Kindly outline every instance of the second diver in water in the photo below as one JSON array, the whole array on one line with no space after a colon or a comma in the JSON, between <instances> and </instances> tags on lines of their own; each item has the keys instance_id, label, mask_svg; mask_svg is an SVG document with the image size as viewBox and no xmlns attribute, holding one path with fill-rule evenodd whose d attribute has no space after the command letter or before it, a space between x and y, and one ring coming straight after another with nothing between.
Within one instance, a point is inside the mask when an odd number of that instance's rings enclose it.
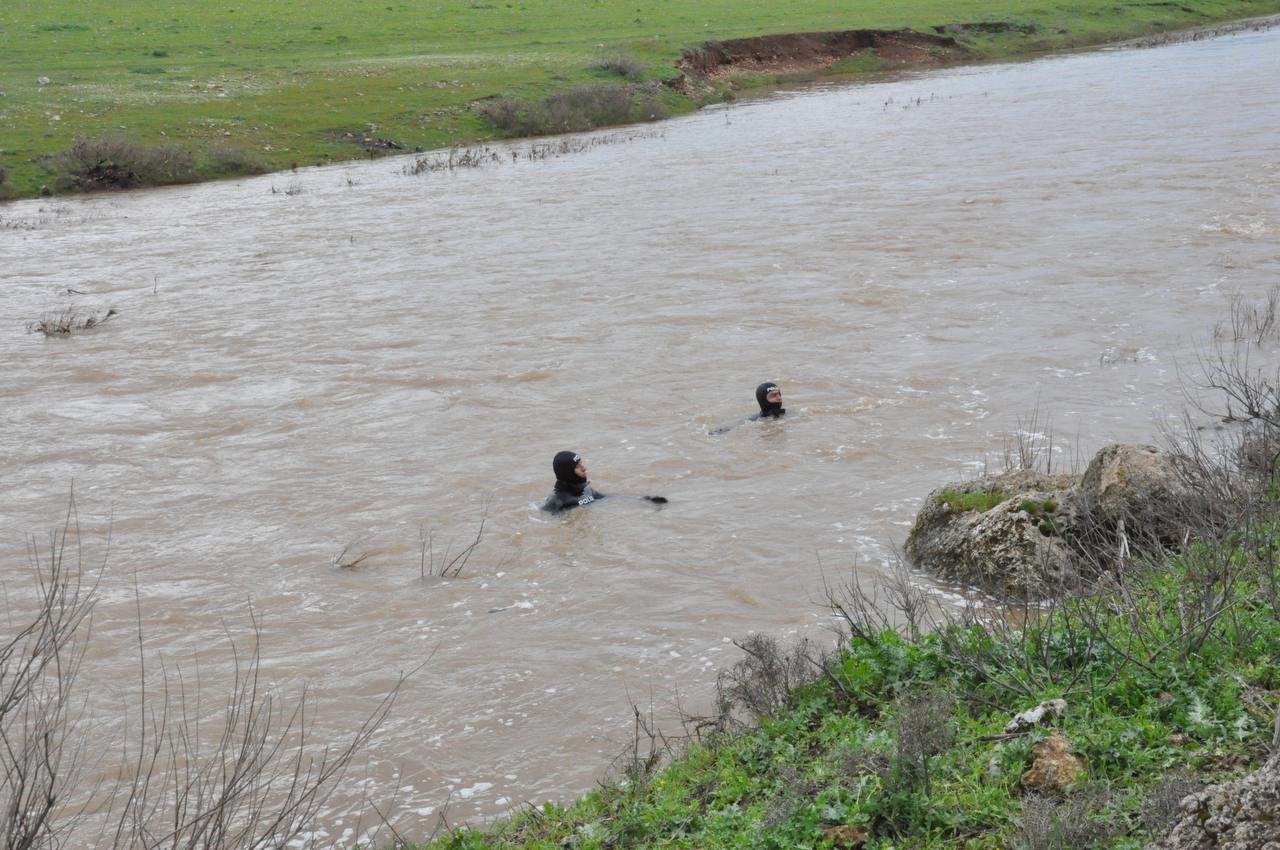
<instances>
[{"instance_id":1,"label":"second diver in water","mask_svg":"<svg viewBox=\"0 0 1280 850\"><path fill-rule=\"evenodd\" d=\"M767 381L757 386L755 394L756 400L760 407L760 411L746 417L745 421L754 421L781 418L787 412L783 406L781 392L777 384L771 381ZM719 426L707 432L712 436L726 433L734 428L738 423Z\"/></svg>"}]
</instances>

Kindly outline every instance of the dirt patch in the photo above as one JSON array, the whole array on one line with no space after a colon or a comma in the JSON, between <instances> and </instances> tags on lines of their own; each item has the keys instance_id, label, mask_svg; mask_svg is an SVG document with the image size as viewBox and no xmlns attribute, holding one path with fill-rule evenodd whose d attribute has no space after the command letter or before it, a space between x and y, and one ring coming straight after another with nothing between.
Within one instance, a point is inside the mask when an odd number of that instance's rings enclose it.
<instances>
[{"instance_id":1,"label":"dirt patch","mask_svg":"<svg viewBox=\"0 0 1280 850\"><path fill-rule=\"evenodd\" d=\"M946 25L936 26L932 29L941 34L951 32L968 34L972 33L993 34L1000 34L1014 32L1026 35L1031 35L1039 32L1039 27L1034 23L1018 24L1006 21L985 21L983 22L955 23Z\"/></svg>"},{"instance_id":2,"label":"dirt patch","mask_svg":"<svg viewBox=\"0 0 1280 850\"><path fill-rule=\"evenodd\" d=\"M776 74L790 74L825 70L843 59L859 54L871 53L885 65L922 66L949 64L963 57L966 51L952 37L929 35L909 30L850 30L842 31L782 34L704 43L685 52L676 66L686 74L704 78L718 78L741 72L758 72Z\"/></svg>"}]
</instances>

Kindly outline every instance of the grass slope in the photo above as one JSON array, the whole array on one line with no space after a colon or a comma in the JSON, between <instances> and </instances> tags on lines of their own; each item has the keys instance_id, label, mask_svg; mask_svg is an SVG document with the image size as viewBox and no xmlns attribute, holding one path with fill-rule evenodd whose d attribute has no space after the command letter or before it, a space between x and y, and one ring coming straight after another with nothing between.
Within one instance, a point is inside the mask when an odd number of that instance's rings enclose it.
<instances>
[{"instance_id":1,"label":"grass slope","mask_svg":"<svg viewBox=\"0 0 1280 850\"><path fill-rule=\"evenodd\" d=\"M499 135L472 107L490 98L534 100L590 82L617 81L617 76L589 67L601 57L622 52L638 60L649 80L670 78L681 50L704 41L773 33L858 28L927 28L952 23L1004 21L1036 25L1036 31L972 32L962 37L978 58L1000 58L1097 43L1163 30L1280 11L1280 0L1185 0L1178 2L1075 0L908 0L851 5L835 0L805 0L784 4L754 0L707 0L694 5L665 0L319 0L166 4L148 0L18 0L0 5L0 193L27 197L53 182L45 157L69 148L76 137L120 136L144 145L168 144L195 153L197 178L366 156L363 140L390 140L406 148L438 148ZM689 110L696 105L671 93L664 96L668 110Z\"/></svg>"}]
</instances>

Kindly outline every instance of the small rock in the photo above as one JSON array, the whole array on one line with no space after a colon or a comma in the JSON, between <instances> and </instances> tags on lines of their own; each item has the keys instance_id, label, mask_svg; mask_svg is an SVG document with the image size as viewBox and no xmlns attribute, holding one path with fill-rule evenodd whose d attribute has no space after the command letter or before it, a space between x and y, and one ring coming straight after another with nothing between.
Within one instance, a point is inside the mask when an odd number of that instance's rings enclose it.
<instances>
[{"instance_id":1,"label":"small rock","mask_svg":"<svg viewBox=\"0 0 1280 850\"><path fill-rule=\"evenodd\" d=\"M1056 730L1051 736L1039 742L1032 747L1031 752L1034 760L1030 768L1021 775L1020 782L1024 789L1037 791L1043 794L1058 794L1074 783L1084 769L1083 761L1070 752L1070 742Z\"/></svg>"},{"instance_id":2,"label":"small rock","mask_svg":"<svg viewBox=\"0 0 1280 850\"><path fill-rule=\"evenodd\" d=\"M1004 728L1006 735L1026 731L1036 726L1065 715L1067 708L1067 702L1062 699L1054 699L1045 701L1033 708L1016 715Z\"/></svg>"},{"instance_id":3,"label":"small rock","mask_svg":"<svg viewBox=\"0 0 1280 850\"><path fill-rule=\"evenodd\" d=\"M51 82L50 78L46 76L41 76L36 79L39 86L48 86Z\"/></svg>"},{"instance_id":4,"label":"small rock","mask_svg":"<svg viewBox=\"0 0 1280 850\"><path fill-rule=\"evenodd\" d=\"M870 838L870 832L866 827L859 825L854 826L841 825L828 827L823 833L823 839L832 842L833 847L851 850L861 847Z\"/></svg>"}]
</instances>

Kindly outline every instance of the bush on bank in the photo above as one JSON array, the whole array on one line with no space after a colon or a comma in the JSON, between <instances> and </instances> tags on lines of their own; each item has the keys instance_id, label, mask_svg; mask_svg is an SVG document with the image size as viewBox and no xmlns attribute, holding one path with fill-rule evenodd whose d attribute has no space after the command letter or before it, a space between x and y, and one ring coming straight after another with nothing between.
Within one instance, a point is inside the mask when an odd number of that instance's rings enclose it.
<instances>
[{"instance_id":1,"label":"bush on bank","mask_svg":"<svg viewBox=\"0 0 1280 850\"><path fill-rule=\"evenodd\" d=\"M233 145L214 144L198 159L193 153L173 144L146 145L120 135L78 136L69 148L47 158L44 165L53 178L56 190L87 192L131 189L189 183L204 179L265 173L270 167L254 153Z\"/></svg>"}]
</instances>

